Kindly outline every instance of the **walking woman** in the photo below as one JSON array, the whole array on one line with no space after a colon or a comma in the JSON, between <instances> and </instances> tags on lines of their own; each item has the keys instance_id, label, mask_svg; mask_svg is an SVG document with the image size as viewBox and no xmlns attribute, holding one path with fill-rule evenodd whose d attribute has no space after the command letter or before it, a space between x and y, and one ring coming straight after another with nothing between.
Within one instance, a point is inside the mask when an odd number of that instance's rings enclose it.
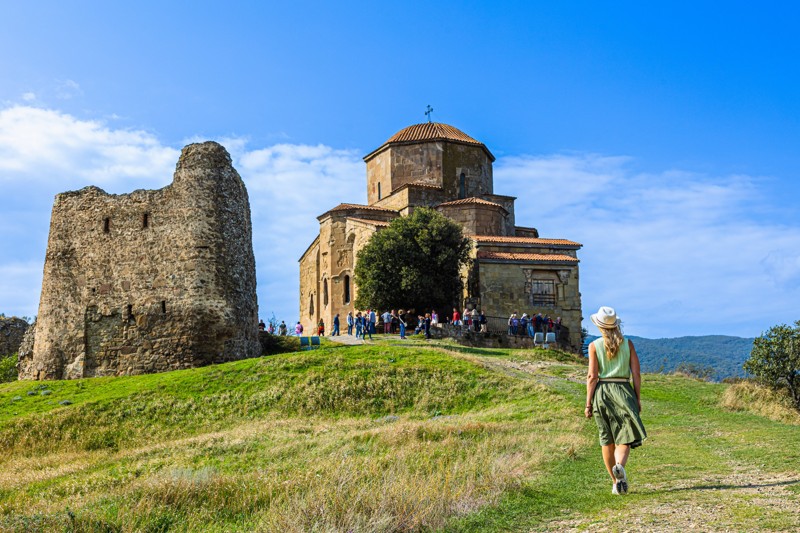
<instances>
[{"instance_id":1,"label":"walking woman","mask_svg":"<svg viewBox=\"0 0 800 533\"><path fill-rule=\"evenodd\" d=\"M591 320L599 328L602 337L589 344L589 368L587 378L587 397L584 415L588 418L594 417L598 428L604 463L612 481L612 494L628 494L628 481L625 469L631 449L640 446L647 435L640 417L641 405L641 377L639 360L632 342L623 336L619 326L620 321L612 307L601 307L596 314L591 315ZM629 384L632 376L633 387Z\"/></svg>"}]
</instances>

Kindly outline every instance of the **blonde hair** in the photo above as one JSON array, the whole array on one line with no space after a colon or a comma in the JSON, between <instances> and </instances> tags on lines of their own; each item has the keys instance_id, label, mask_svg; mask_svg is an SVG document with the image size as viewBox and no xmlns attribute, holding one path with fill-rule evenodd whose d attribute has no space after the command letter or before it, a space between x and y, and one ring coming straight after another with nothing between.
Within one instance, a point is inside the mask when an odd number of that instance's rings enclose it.
<instances>
[{"instance_id":1,"label":"blonde hair","mask_svg":"<svg viewBox=\"0 0 800 533\"><path fill-rule=\"evenodd\" d=\"M623 335L619 326L612 328L600 328L607 359L611 360L615 358L624 339Z\"/></svg>"}]
</instances>

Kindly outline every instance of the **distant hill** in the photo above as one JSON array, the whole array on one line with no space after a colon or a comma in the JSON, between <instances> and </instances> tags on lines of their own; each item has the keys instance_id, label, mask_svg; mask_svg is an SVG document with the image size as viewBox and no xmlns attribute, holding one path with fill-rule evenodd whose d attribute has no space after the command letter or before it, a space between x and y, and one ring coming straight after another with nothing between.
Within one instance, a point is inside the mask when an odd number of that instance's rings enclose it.
<instances>
[{"instance_id":1,"label":"distant hill","mask_svg":"<svg viewBox=\"0 0 800 533\"><path fill-rule=\"evenodd\" d=\"M633 340L641 362L643 372L671 372L682 362L712 367L715 371L713 379L718 381L728 377L744 377L742 365L749 357L754 339L720 335L709 335L707 336L692 336L673 338L651 339L633 336L628 337ZM593 341L597 336L587 336L587 342Z\"/></svg>"}]
</instances>

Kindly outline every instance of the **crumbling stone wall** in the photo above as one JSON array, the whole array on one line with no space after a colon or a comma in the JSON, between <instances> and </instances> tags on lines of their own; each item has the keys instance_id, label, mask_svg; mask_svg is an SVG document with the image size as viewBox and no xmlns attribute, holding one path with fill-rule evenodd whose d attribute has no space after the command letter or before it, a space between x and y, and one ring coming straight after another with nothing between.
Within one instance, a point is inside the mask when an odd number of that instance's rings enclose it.
<instances>
[{"instance_id":1,"label":"crumbling stone wall","mask_svg":"<svg viewBox=\"0 0 800 533\"><path fill-rule=\"evenodd\" d=\"M11 355L17 353L26 331L30 325L24 320L17 317L0 317L0 357Z\"/></svg>"},{"instance_id":2,"label":"crumbling stone wall","mask_svg":"<svg viewBox=\"0 0 800 533\"><path fill-rule=\"evenodd\" d=\"M138 190L129 194L111 195L94 186L57 195L53 207L40 304L32 350L20 356L19 379L54 379L150 373L223 362L258 355L256 283L248 194L224 147L214 142L189 145L183 149L171 184L159 190Z\"/></svg>"}]
</instances>

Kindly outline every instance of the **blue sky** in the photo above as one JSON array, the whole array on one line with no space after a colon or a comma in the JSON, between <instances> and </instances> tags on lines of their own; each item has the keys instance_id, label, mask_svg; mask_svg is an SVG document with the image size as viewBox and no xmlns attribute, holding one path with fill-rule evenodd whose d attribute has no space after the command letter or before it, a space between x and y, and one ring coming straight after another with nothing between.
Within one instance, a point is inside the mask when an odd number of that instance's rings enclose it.
<instances>
[{"instance_id":1,"label":"blue sky","mask_svg":"<svg viewBox=\"0 0 800 533\"><path fill-rule=\"evenodd\" d=\"M251 195L261 314L294 321L297 314L297 259L317 232L315 216L338 203L366 201L363 156L404 126L423 121L426 104L434 106L434 120L449 123L485 143L495 155L495 192L517 196L517 223L538 227L542 235L581 241L581 289L586 317L602 304L617 307L629 334L656 337L704 334L756 335L774 324L797 320L800 291L800 183L800 131L799 6L785 2L746 3L674 2L664 4L576 2L286 2L138 2L129 6L106 2L27 2L0 6L0 221L4 230L0 258L0 312L36 315L52 198L56 193L93 184L115 193L168 185L181 146L197 140L217 139L229 149Z\"/></svg>"}]
</instances>

